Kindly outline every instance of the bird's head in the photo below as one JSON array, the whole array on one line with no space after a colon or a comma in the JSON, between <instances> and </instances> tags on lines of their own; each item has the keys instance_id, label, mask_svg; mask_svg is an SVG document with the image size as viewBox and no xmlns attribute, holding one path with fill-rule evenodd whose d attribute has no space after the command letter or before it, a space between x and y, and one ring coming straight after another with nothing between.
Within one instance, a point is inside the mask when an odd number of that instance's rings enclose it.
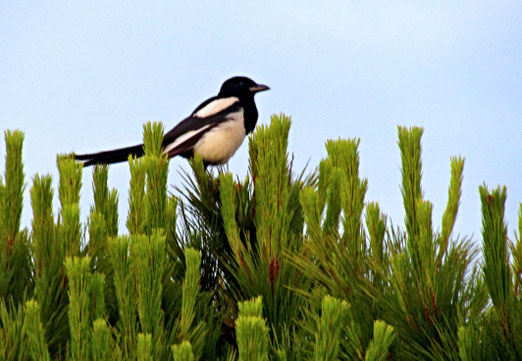
<instances>
[{"instance_id":1,"label":"bird's head","mask_svg":"<svg viewBox=\"0 0 522 361\"><path fill-rule=\"evenodd\" d=\"M245 77L237 76L229 79L224 82L219 92L218 96L224 97L233 96L241 98L248 97L252 97L258 92L259 92L271 89L267 85L258 84L249 78Z\"/></svg>"}]
</instances>

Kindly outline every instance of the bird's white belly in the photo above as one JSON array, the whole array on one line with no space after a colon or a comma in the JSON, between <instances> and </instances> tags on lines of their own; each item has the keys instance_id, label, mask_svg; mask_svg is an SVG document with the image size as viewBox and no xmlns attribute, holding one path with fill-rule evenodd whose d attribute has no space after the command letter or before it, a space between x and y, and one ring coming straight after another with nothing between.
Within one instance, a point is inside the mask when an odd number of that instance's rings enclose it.
<instances>
[{"instance_id":1,"label":"bird's white belly","mask_svg":"<svg viewBox=\"0 0 522 361\"><path fill-rule=\"evenodd\" d=\"M231 156L235 153L242 143L246 134L244 124L243 110L242 109L227 116L228 120L222 123L205 133L199 141L194 145L193 152L199 155L208 163L218 164L227 162Z\"/></svg>"}]
</instances>

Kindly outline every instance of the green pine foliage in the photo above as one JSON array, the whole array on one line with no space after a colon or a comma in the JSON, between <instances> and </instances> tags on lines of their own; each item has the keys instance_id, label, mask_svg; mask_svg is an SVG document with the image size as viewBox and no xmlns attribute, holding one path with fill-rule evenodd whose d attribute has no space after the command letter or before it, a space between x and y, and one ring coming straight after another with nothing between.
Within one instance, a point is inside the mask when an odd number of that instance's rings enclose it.
<instances>
[{"instance_id":1,"label":"green pine foliage","mask_svg":"<svg viewBox=\"0 0 522 361\"><path fill-rule=\"evenodd\" d=\"M359 139L327 140L327 155L315 169L295 173L287 145L292 120L283 114L272 116L270 126L260 125L249 139L249 171L244 180L233 176L225 167L207 170L198 156L189 161L193 171L171 181L182 196L168 194L168 160L162 154L163 125L151 122L144 126L144 157L129 159L130 179L126 224L128 235L119 232L118 193L107 185L109 166L95 166L92 171L93 202L85 224L80 221L81 167L69 154L57 156L59 210L54 214L52 179L49 175L34 175L30 187L31 223L28 229L20 228L25 184L22 159L23 132L5 131L5 170L0 179L0 360L228 360L522 360L522 238L522 203L520 207L518 231L510 238L504 218L506 188L481 186L478 193L482 204L482 231L480 240L459 236L453 232L462 192L464 158L451 157L447 205L440 221L433 218L433 204L424 197L422 186L422 128L398 127L402 181L400 185L405 213L404 230L393 225L378 203L365 199L369 181L360 177Z\"/></svg>"},{"instance_id":2,"label":"green pine foliage","mask_svg":"<svg viewBox=\"0 0 522 361\"><path fill-rule=\"evenodd\" d=\"M29 238L28 231L20 229L23 201L23 192L25 187L22 158L22 150L24 135L21 131L5 131L6 152L5 161L5 170L3 179L0 175L0 285L0 298L19 306L27 295L26 290L31 291L33 287L31 273L31 257L29 249Z\"/></svg>"},{"instance_id":3,"label":"green pine foliage","mask_svg":"<svg viewBox=\"0 0 522 361\"><path fill-rule=\"evenodd\" d=\"M190 342L186 341L183 341L182 344L178 345L173 345L172 348L173 355L174 359L174 361L194 361L194 356Z\"/></svg>"},{"instance_id":4,"label":"green pine foliage","mask_svg":"<svg viewBox=\"0 0 522 361\"><path fill-rule=\"evenodd\" d=\"M111 331L107 324L106 320L102 318L98 318L93 323L93 328L89 350L90 354L90 360L97 361L109 361L113 359L121 359L121 356L116 352L120 351L114 346L115 342L112 336Z\"/></svg>"},{"instance_id":5,"label":"green pine foliage","mask_svg":"<svg viewBox=\"0 0 522 361\"><path fill-rule=\"evenodd\" d=\"M342 301L329 296L325 296L322 302L321 315L318 321L317 330L314 336L315 346L314 344L313 360L319 361L322 360L335 360L340 358L341 333L343 330L343 325L347 320L348 311L350 307L346 301Z\"/></svg>"},{"instance_id":6,"label":"green pine foliage","mask_svg":"<svg viewBox=\"0 0 522 361\"><path fill-rule=\"evenodd\" d=\"M268 329L265 321L262 317L262 297L258 296L255 300L239 302L239 314L236 323L236 330L239 353L238 361L263 361L268 360Z\"/></svg>"},{"instance_id":7,"label":"green pine foliage","mask_svg":"<svg viewBox=\"0 0 522 361\"><path fill-rule=\"evenodd\" d=\"M47 344L45 341L45 334L41 323L40 308L37 302L33 300L30 300L26 302L24 309L24 322L23 329L27 339L27 343L29 347L29 354L33 360L41 360L43 361L50 360Z\"/></svg>"}]
</instances>

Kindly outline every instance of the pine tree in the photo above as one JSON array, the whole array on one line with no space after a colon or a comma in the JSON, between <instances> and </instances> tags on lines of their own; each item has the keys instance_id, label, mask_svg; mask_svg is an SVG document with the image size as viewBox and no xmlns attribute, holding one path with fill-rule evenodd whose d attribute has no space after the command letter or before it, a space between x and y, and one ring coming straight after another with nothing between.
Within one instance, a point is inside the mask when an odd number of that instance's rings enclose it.
<instances>
[{"instance_id":1,"label":"pine tree","mask_svg":"<svg viewBox=\"0 0 522 361\"><path fill-rule=\"evenodd\" d=\"M181 197L167 193L168 160L162 153L163 126L158 122L144 125L144 157L129 159L130 180L126 223L128 235L119 232L118 193L107 185L109 166L94 166L92 173L93 201L86 224L81 223L79 205L83 167L67 154L57 156L59 211L54 215L52 179L49 175L34 175L29 193L33 215L29 230L20 228L25 182L22 159L23 132L5 131L6 152L4 173L0 182L0 360L354 360L522 360L522 296L522 203L520 207L518 231L510 239L504 218L506 187L479 186L482 216L481 246L471 239L454 235L453 229L459 209L465 160L459 156L450 159L451 170L447 203L440 223L432 217L433 204L423 196L422 179L422 128L398 127L402 182L400 186L405 211L404 230L394 226L377 202L365 200L368 180L360 177L359 139L340 139L326 141L327 155L315 170L295 172L288 147L291 119L283 114L272 117L270 126L259 126L249 140L250 169L244 180L233 176L223 167L208 171L198 156L190 160L191 171L174 180Z\"/></svg>"}]
</instances>

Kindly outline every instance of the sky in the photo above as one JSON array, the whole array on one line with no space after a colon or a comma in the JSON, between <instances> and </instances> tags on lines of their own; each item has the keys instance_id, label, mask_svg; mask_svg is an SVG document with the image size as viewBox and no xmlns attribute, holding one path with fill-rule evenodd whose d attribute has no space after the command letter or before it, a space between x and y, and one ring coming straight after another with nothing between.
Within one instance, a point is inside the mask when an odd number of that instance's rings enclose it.
<instances>
[{"instance_id":1,"label":"sky","mask_svg":"<svg viewBox=\"0 0 522 361\"><path fill-rule=\"evenodd\" d=\"M294 169L314 168L326 154L324 143L329 139L360 137L361 176L368 179L367 201L377 201L395 225L403 226L404 214L400 189L400 157L397 141L397 125L423 126L423 197L434 204L434 229L440 229L450 178L450 157L461 154L465 159L462 199L454 234L480 242L481 220L478 185L507 186L506 218L510 239L514 239L519 204L522 200L522 2L513 0L497 1L470 0L456 1L260 1L96 1L16 1L0 1L0 130L19 129L25 132L24 157L26 192L22 224L30 227L31 212L29 192L34 174L53 174L55 188L57 184L56 153L93 152L141 143L142 125L148 121L162 121L167 131L191 113L203 100L216 94L224 80L235 75L245 75L272 88L255 96L260 115L258 124L269 124L270 115L283 112L293 118L288 151L294 154ZM130 174L126 163L110 167L108 184L119 191L120 233L124 233ZM242 178L246 175L248 163L246 140L229 163L230 171ZM91 169L84 170L80 217L85 221L92 201ZM169 192L182 185L180 170L188 168L184 158L170 161ZM5 146L0 149L0 169L4 169Z\"/></svg>"}]
</instances>

